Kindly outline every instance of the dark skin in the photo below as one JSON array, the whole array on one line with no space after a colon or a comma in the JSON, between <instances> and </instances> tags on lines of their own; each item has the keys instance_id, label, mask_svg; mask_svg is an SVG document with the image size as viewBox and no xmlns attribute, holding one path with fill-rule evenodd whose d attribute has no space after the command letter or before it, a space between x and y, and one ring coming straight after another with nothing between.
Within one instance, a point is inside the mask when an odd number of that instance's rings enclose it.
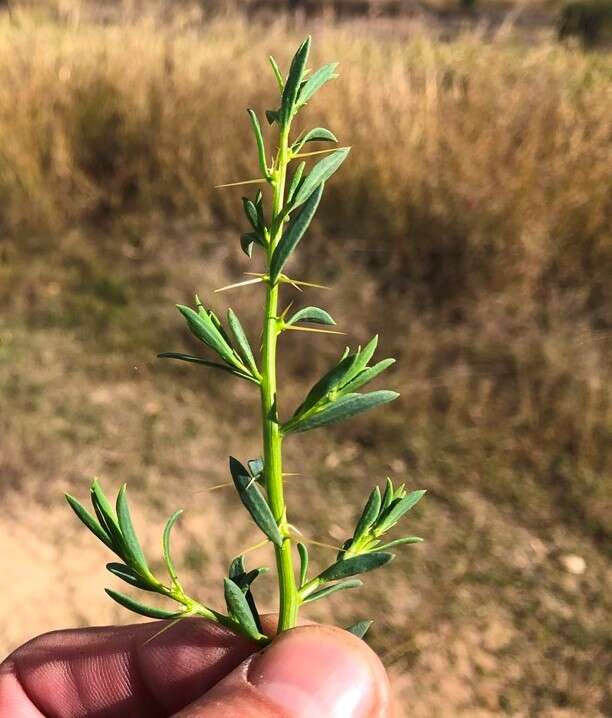
<instances>
[{"instance_id":1,"label":"dark skin","mask_svg":"<svg viewBox=\"0 0 612 718\"><path fill-rule=\"evenodd\" d=\"M339 629L316 625L299 627L278 637L264 652L257 653L257 647L248 640L204 619L186 619L159 633L167 624L159 622L123 627L110 627L60 631L41 636L20 647L0 665L0 717L5 718L308 718L390 718L388 680L379 660L364 642Z\"/></svg>"}]
</instances>

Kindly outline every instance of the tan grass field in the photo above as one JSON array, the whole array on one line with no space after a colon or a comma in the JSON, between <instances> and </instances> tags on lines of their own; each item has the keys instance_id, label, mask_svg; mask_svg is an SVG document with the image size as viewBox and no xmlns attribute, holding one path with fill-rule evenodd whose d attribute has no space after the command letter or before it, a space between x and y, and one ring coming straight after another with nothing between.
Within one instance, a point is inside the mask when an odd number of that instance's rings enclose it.
<instances>
[{"instance_id":1,"label":"tan grass field","mask_svg":"<svg viewBox=\"0 0 612 718\"><path fill-rule=\"evenodd\" d=\"M411 529L428 540L420 547L406 549L386 573L371 577L362 593L311 608L309 618L347 623L366 616L376 619L371 641L389 667L406 716L592 718L610 714L610 561L611 469L612 83L612 56L545 41L527 44L511 32L490 42L473 32L444 43L422 32L370 34L360 25L312 21L316 61L341 60L341 77L307 112L311 122L330 127L354 151L328 190L319 221L293 270L334 290L290 298L330 308L347 338L290 336L283 346L284 412L343 349L381 331L381 355L399 358L387 385L403 394L390 408L287 444L289 469L303 472L286 485L294 521L310 537L336 545L350 529L360 500L386 474L430 493L414 514ZM228 453L244 458L258 453L257 398L250 389L202 372L153 359L158 351L193 348L172 305L198 292L221 311L230 300L255 338L259 329L251 290L216 296L211 292L253 268L239 250L240 190L215 191L214 184L255 176L257 169L244 109L253 104L262 114L273 87L264 58L272 51L284 62L305 30L281 19L263 27L234 16L207 20L189 11L170 17L119 15L102 25L95 16L21 10L0 20L0 568L2 574L0 649L7 651L38 631L129 619L103 597L105 555L70 516L60 495L66 490L83 498L94 474L113 490L127 480L150 554L156 555L164 518L179 505L189 509L178 536L180 567L195 595L221 602L220 580L232 555L257 539L231 491L205 489L225 479Z\"/></svg>"}]
</instances>

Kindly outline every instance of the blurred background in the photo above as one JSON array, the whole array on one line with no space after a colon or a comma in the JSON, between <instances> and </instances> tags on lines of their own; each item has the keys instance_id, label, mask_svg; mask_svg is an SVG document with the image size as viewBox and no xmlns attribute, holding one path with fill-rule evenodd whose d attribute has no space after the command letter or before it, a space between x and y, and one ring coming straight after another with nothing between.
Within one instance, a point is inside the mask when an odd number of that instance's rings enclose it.
<instances>
[{"instance_id":1,"label":"blurred background","mask_svg":"<svg viewBox=\"0 0 612 718\"><path fill-rule=\"evenodd\" d=\"M251 388L194 367L155 360L156 352L196 348L173 306L198 292L216 311L231 303L257 340L260 289L212 293L255 267L240 251L238 237L244 226L239 189L214 190L215 184L256 176L257 163L244 108L269 108L275 87L265 56L273 52L284 65L307 31L314 35L313 64L340 60L341 79L325 88L307 110L303 122L330 127L354 151L329 186L316 223L293 263L294 275L332 287L285 298L330 309L346 338L292 333L281 345L282 411L287 412L344 348L381 333L380 355L399 359L383 386L401 391L398 402L327 431L313 432L286 443L288 470L302 473L286 483L293 521L309 537L335 546L349 534L366 493L388 475L429 494L410 515L408 532L426 537L426 544L404 548L392 568L366 578L367 589L311 606L307 617L347 624L366 617L376 619L370 640L389 668L406 716L587 718L612 714L609 680L612 642L610 561L612 385L612 230L612 3L608 0L251 0L237 3L0 1L0 610L0 652L8 652L33 634L55 628L133 620L104 597L106 552L77 523L62 500L64 490L84 499L94 475L113 493L126 480L150 556L160 559L159 539L165 518L178 506L188 509L176 534L178 565L191 592L215 605L221 602L220 581L232 556L259 536L231 490L208 491L227 478L227 454L246 459L259 453L258 396ZM272 609L272 579L264 579L263 604ZM270 564L272 557L264 548L251 559Z\"/></svg>"}]
</instances>

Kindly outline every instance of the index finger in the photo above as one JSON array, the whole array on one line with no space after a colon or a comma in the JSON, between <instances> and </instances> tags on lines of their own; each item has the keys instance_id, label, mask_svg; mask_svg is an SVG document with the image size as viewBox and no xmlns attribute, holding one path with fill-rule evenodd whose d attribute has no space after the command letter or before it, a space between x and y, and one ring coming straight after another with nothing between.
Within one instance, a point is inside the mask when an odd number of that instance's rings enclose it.
<instances>
[{"instance_id":1,"label":"index finger","mask_svg":"<svg viewBox=\"0 0 612 718\"><path fill-rule=\"evenodd\" d=\"M189 618L181 621L157 637L153 638L168 622L157 622L121 627L111 627L58 631L38 637L18 649L0 665L0 715L28 718L81 718L88 715L97 718L124 718L129 715L145 715L149 718L166 718L201 696L257 649L255 644L219 625L200 618Z\"/></svg>"}]
</instances>

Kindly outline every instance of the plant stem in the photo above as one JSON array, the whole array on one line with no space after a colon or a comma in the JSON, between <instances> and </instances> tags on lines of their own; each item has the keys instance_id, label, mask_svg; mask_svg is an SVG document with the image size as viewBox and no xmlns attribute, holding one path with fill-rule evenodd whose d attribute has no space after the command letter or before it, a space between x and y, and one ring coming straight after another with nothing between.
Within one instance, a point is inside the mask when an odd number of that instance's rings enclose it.
<instances>
[{"instance_id":1,"label":"plant stem","mask_svg":"<svg viewBox=\"0 0 612 718\"><path fill-rule=\"evenodd\" d=\"M262 406L265 480L269 504L283 534L286 534L287 521L283 487L282 466L282 437L277 415L276 352L278 333L278 284L272 285L268 282L266 290L265 318L263 335L261 392ZM291 539L285 535L282 545L275 548L280 598L278 632L292 628L296 624L299 602L293 567ZM281 127L277 159L273 174L273 221L283 210L287 167L289 160L288 144L289 124ZM268 266L271 260L273 252L282 235L282 221L274 236L270 237L268 249Z\"/></svg>"}]
</instances>

